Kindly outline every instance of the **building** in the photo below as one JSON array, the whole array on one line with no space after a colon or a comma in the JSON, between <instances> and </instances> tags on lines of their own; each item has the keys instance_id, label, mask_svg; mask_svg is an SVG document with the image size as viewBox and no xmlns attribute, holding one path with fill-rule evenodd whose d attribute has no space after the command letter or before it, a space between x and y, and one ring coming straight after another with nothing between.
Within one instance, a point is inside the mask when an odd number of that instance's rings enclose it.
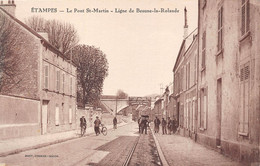
<instances>
[{"instance_id":1,"label":"building","mask_svg":"<svg viewBox=\"0 0 260 166\"><path fill-rule=\"evenodd\" d=\"M15 46L19 45L19 50L13 53L16 59L21 59L17 66L21 72L20 74L13 79L19 79L19 83L4 86L1 92L0 98L0 103L1 107L0 112L1 116L0 121L0 138L4 139L16 137L21 137L33 135L38 135L47 133L58 132L75 129L76 125L76 66L58 50L48 42L48 34L44 33L37 33L15 17L15 10L16 6L13 0L4 5L1 0L0 9L0 13L1 19L4 19L12 23L12 27L8 27L9 29L14 27L18 30L19 28L19 34L14 38L15 42Z\"/></svg>"},{"instance_id":2,"label":"building","mask_svg":"<svg viewBox=\"0 0 260 166\"><path fill-rule=\"evenodd\" d=\"M198 58L197 54L198 50L197 29L196 29L188 35L187 12L186 7L184 10L185 13L184 38L182 43L173 69L174 77L174 93L170 95L175 99L174 106L174 113L177 118L177 123L179 124L180 134L184 136L190 137L195 140L196 139L197 109L197 58Z\"/></svg>"},{"instance_id":3,"label":"building","mask_svg":"<svg viewBox=\"0 0 260 166\"><path fill-rule=\"evenodd\" d=\"M260 141L260 75L259 76L260 68L260 45L260 1L254 0L239 0L235 1L221 0L212 1L206 0L199 0L198 45L198 54L199 58L198 65L198 105L197 142L219 150L220 152L233 158L248 163L259 161Z\"/></svg>"}]
</instances>

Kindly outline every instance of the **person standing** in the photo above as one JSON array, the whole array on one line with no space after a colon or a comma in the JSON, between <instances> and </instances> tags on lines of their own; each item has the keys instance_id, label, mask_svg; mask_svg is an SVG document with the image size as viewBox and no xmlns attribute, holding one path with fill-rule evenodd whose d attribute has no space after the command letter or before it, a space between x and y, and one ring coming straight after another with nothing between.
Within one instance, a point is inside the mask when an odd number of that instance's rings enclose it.
<instances>
[{"instance_id":1,"label":"person standing","mask_svg":"<svg viewBox=\"0 0 260 166\"><path fill-rule=\"evenodd\" d=\"M96 116L96 120L94 122L94 130L96 134L96 135L100 134L99 126L101 125L101 122L98 116Z\"/></svg>"},{"instance_id":2,"label":"person standing","mask_svg":"<svg viewBox=\"0 0 260 166\"><path fill-rule=\"evenodd\" d=\"M160 121L157 116L154 121L154 129L155 133L158 133L159 131L159 126L161 122Z\"/></svg>"},{"instance_id":3,"label":"person standing","mask_svg":"<svg viewBox=\"0 0 260 166\"><path fill-rule=\"evenodd\" d=\"M145 134L147 134L147 130L148 122L146 118L143 118L141 122L141 129L142 129L141 133L143 134L143 133L145 129Z\"/></svg>"},{"instance_id":4,"label":"person standing","mask_svg":"<svg viewBox=\"0 0 260 166\"><path fill-rule=\"evenodd\" d=\"M113 120L113 123L114 129L117 129L117 120L116 115Z\"/></svg>"},{"instance_id":5,"label":"person standing","mask_svg":"<svg viewBox=\"0 0 260 166\"><path fill-rule=\"evenodd\" d=\"M162 119L162 132L163 134L167 134L166 127L167 123L165 119L163 117Z\"/></svg>"},{"instance_id":6,"label":"person standing","mask_svg":"<svg viewBox=\"0 0 260 166\"><path fill-rule=\"evenodd\" d=\"M173 120L170 119L170 117L168 117L168 122L167 126L168 130L168 134L172 134L171 133L173 130L173 124L174 126Z\"/></svg>"},{"instance_id":7,"label":"person standing","mask_svg":"<svg viewBox=\"0 0 260 166\"><path fill-rule=\"evenodd\" d=\"M83 136L85 134L86 128L86 120L84 116L83 115L80 119L81 135Z\"/></svg>"},{"instance_id":8,"label":"person standing","mask_svg":"<svg viewBox=\"0 0 260 166\"><path fill-rule=\"evenodd\" d=\"M141 133L141 117L139 117L138 120L139 133Z\"/></svg>"}]
</instances>

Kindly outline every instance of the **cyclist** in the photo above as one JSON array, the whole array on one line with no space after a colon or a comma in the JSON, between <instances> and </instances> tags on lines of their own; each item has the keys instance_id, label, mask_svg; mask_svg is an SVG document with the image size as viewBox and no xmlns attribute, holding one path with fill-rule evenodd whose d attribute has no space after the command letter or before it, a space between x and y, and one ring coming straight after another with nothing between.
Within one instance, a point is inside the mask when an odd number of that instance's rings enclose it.
<instances>
[{"instance_id":1,"label":"cyclist","mask_svg":"<svg viewBox=\"0 0 260 166\"><path fill-rule=\"evenodd\" d=\"M82 137L85 133L86 129L86 120L84 116L83 115L80 119L81 135Z\"/></svg>"},{"instance_id":2,"label":"cyclist","mask_svg":"<svg viewBox=\"0 0 260 166\"><path fill-rule=\"evenodd\" d=\"M99 127L101 124L101 122L98 116L96 116L96 120L94 122L94 128L96 135L100 134L100 130Z\"/></svg>"}]
</instances>

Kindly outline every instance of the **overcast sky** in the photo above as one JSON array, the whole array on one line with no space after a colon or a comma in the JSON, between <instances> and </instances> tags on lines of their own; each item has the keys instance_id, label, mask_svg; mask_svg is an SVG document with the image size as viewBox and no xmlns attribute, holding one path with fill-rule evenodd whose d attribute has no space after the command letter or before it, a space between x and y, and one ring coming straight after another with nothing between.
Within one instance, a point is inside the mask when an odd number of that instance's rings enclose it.
<instances>
[{"instance_id":1,"label":"overcast sky","mask_svg":"<svg viewBox=\"0 0 260 166\"><path fill-rule=\"evenodd\" d=\"M45 18L49 19L53 18L68 22L74 25L78 32L81 44L93 45L100 48L107 56L109 64L109 75L105 80L103 94L110 95L116 94L117 90L121 89L131 96L143 96L160 92L160 83L164 87L174 80L172 71L183 37L184 13L184 8L186 5L188 12L188 18L189 32L193 31L197 26L197 0L61 0L16 0L16 17L22 21L26 18L33 15L39 15ZM137 8L147 10L161 10L161 8L173 10L178 9L179 13L135 13ZM57 13L31 13L31 7L38 8L57 8ZM96 8L109 10L109 13L86 13L87 7L91 9ZM74 10L74 8L80 9L84 9L85 13L66 13L67 8ZM133 13L115 13L115 8L127 10L128 12L131 7L135 12ZM59 12L60 10L64 10L66 12Z\"/></svg>"}]
</instances>

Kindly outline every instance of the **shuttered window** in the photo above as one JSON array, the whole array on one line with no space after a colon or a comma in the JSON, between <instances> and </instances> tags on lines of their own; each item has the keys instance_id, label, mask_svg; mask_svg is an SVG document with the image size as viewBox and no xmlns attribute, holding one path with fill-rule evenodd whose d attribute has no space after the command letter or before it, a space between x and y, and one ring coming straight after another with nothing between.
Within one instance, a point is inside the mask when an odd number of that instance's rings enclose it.
<instances>
[{"instance_id":1,"label":"shuttered window","mask_svg":"<svg viewBox=\"0 0 260 166\"><path fill-rule=\"evenodd\" d=\"M59 91L60 91L60 70L57 70L56 73L56 90Z\"/></svg>"},{"instance_id":2,"label":"shuttered window","mask_svg":"<svg viewBox=\"0 0 260 166\"><path fill-rule=\"evenodd\" d=\"M218 12L218 48L217 46L218 50L218 51L222 50L223 36L223 7L221 7Z\"/></svg>"},{"instance_id":3,"label":"shuttered window","mask_svg":"<svg viewBox=\"0 0 260 166\"><path fill-rule=\"evenodd\" d=\"M202 129L206 129L207 127L207 102L208 104L207 97L207 89L203 88L202 90L201 88L200 97L200 101L199 105L200 103L199 110L200 108L199 112L200 128Z\"/></svg>"},{"instance_id":4,"label":"shuttered window","mask_svg":"<svg viewBox=\"0 0 260 166\"><path fill-rule=\"evenodd\" d=\"M62 92L65 93L65 73L62 73Z\"/></svg>"},{"instance_id":5,"label":"shuttered window","mask_svg":"<svg viewBox=\"0 0 260 166\"><path fill-rule=\"evenodd\" d=\"M203 70L206 66L206 31L203 32L202 41L202 63L201 66L202 64L202 68Z\"/></svg>"},{"instance_id":6,"label":"shuttered window","mask_svg":"<svg viewBox=\"0 0 260 166\"><path fill-rule=\"evenodd\" d=\"M249 0L242 0L241 11L241 34L242 36L246 34L248 31L249 33L250 17L250 5Z\"/></svg>"},{"instance_id":7,"label":"shuttered window","mask_svg":"<svg viewBox=\"0 0 260 166\"><path fill-rule=\"evenodd\" d=\"M249 119L248 115L249 113L249 101L250 79L250 71L249 62L240 67L240 100L239 117L239 131L241 134L248 135L248 131Z\"/></svg>"},{"instance_id":8,"label":"shuttered window","mask_svg":"<svg viewBox=\"0 0 260 166\"><path fill-rule=\"evenodd\" d=\"M59 124L59 108L58 104L56 104L55 113L55 125L58 126Z\"/></svg>"},{"instance_id":9,"label":"shuttered window","mask_svg":"<svg viewBox=\"0 0 260 166\"><path fill-rule=\"evenodd\" d=\"M72 107L70 105L69 110L69 122L71 125L72 121Z\"/></svg>"},{"instance_id":10,"label":"shuttered window","mask_svg":"<svg viewBox=\"0 0 260 166\"><path fill-rule=\"evenodd\" d=\"M46 64L44 67L44 89L48 89L49 87L49 65Z\"/></svg>"}]
</instances>

